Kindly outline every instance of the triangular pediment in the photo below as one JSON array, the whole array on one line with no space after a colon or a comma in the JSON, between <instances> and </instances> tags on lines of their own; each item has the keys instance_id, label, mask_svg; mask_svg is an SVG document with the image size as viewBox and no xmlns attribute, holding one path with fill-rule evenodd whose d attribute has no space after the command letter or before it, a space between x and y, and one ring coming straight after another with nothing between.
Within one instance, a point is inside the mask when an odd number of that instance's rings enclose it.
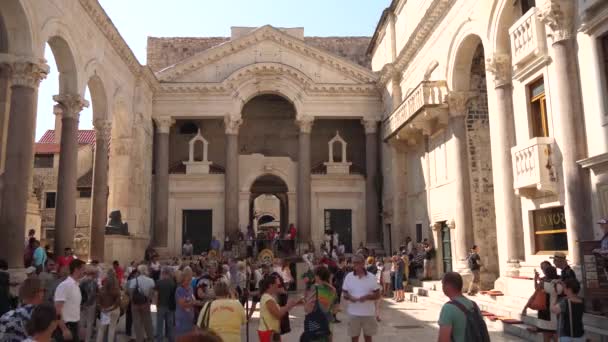
<instances>
[{"instance_id":1,"label":"triangular pediment","mask_svg":"<svg viewBox=\"0 0 608 342\"><path fill-rule=\"evenodd\" d=\"M219 83L223 82L237 71L249 65L270 63L283 65L297 70L317 84L339 84L350 85L375 83L378 77L372 71L345 59L315 47L310 46L303 41L271 26L263 26L243 36L206 50L158 72L157 76L161 82L182 83Z\"/></svg>"}]
</instances>

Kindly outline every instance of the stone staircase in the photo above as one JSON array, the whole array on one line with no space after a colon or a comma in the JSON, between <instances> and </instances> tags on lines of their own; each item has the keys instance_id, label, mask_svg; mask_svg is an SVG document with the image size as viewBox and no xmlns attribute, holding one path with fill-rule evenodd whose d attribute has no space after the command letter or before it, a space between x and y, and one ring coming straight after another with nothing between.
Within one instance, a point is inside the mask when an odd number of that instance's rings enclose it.
<instances>
[{"instance_id":1,"label":"stone staircase","mask_svg":"<svg viewBox=\"0 0 608 342\"><path fill-rule=\"evenodd\" d=\"M514 324L506 323L499 319L484 318L488 326L498 331L521 338L527 341L538 342L543 342L543 335L534 330L537 318L534 310L528 310L528 316L521 317L521 312L524 306L527 302L528 298L515 296L492 296L483 294L479 294L475 296L465 296L476 302L482 311L488 312L496 316L505 317L516 320L520 320L523 322ZM422 282L413 282L411 285L410 301L423 303L439 307L449 301L449 298L442 293L440 281L426 281ZM587 338L591 341L608 342L608 319L604 317L586 315L584 319ZM526 291L521 294L528 294Z\"/></svg>"}]
</instances>

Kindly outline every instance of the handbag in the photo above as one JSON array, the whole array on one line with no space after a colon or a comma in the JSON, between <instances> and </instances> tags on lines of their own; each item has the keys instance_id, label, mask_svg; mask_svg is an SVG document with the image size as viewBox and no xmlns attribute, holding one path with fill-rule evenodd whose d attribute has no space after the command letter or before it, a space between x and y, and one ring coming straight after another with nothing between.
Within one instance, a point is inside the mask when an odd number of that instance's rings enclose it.
<instances>
[{"instance_id":1,"label":"handbag","mask_svg":"<svg viewBox=\"0 0 608 342\"><path fill-rule=\"evenodd\" d=\"M199 327L204 330L205 330L209 329L210 311L211 306L213 302L213 300L211 300L207 302L201 315L203 315L202 316L199 323Z\"/></svg>"},{"instance_id":2,"label":"handbag","mask_svg":"<svg viewBox=\"0 0 608 342\"><path fill-rule=\"evenodd\" d=\"M273 330L269 330L271 331L270 336L270 341L276 342L280 342L281 340L281 335L277 332ZM264 317L261 317L261 319L266 329L269 329L269 327L266 323Z\"/></svg>"},{"instance_id":3,"label":"handbag","mask_svg":"<svg viewBox=\"0 0 608 342\"><path fill-rule=\"evenodd\" d=\"M328 318L321 308L318 298L318 289L319 288L315 287L315 305L313 309L310 313L306 314L304 322L304 331L300 339L301 342L317 340L317 339L331 335Z\"/></svg>"},{"instance_id":4,"label":"handbag","mask_svg":"<svg viewBox=\"0 0 608 342\"><path fill-rule=\"evenodd\" d=\"M533 295L533 297L529 305L529 308L539 311L548 309L547 308L547 303L546 292L542 289L536 289Z\"/></svg>"}]
</instances>

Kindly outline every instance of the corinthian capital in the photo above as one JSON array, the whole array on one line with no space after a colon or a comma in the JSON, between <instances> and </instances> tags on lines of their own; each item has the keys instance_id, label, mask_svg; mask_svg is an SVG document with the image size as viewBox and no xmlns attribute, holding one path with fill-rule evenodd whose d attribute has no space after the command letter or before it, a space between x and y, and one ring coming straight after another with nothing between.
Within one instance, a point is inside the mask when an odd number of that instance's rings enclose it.
<instances>
[{"instance_id":1,"label":"corinthian capital","mask_svg":"<svg viewBox=\"0 0 608 342\"><path fill-rule=\"evenodd\" d=\"M27 87L36 89L44 78L45 79L49 71L49 66L43 62L38 62L40 63L30 61L17 59L11 63L3 62L1 59L0 62L8 65L11 72L11 80L13 85Z\"/></svg>"},{"instance_id":2,"label":"corinthian capital","mask_svg":"<svg viewBox=\"0 0 608 342\"><path fill-rule=\"evenodd\" d=\"M54 113L58 115L62 115L62 119L65 118L73 118L78 119L81 112L83 108L89 106L89 102L82 97L81 95L77 94L61 94L53 96L53 100L58 103L54 107Z\"/></svg>"},{"instance_id":3,"label":"corinthian capital","mask_svg":"<svg viewBox=\"0 0 608 342\"><path fill-rule=\"evenodd\" d=\"M550 32L548 34L554 44L564 40L568 40L574 37L574 0L542 0L538 7L539 9L538 16L541 21L550 28Z\"/></svg>"},{"instance_id":4,"label":"corinthian capital","mask_svg":"<svg viewBox=\"0 0 608 342\"><path fill-rule=\"evenodd\" d=\"M239 129L242 123L242 120L240 116L234 115L227 115L224 117L225 129L225 134L230 135L236 135L239 133Z\"/></svg>"},{"instance_id":5,"label":"corinthian capital","mask_svg":"<svg viewBox=\"0 0 608 342\"><path fill-rule=\"evenodd\" d=\"M366 135L367 134L373 134L377 133L378 127L378 121L374 119L362 119L361 122L364 127Z\"/></svg>"},{"instance_id":6,"label":"corinthian capital","mask_svg":"<svg viewBox=\"0 0 608 342\"><path fill-rule=\"evenodd\" d=\"M168 116L164 116L162 117L158 117L154 118L157 127L157 131L160 133L168 134L170 131L171 126L175 123L175 121L172 117Z\"/></svg>"},{"instance_id":7,"label":"corinthian capital","mask_svg":"<svg viewBox=\"0 0 608 342\"><path fill-rule=\"evenodd\" d=\"M110 139L111 133L111 129L112 125L110 120L104 119L95 119L93 122L94 127L96 132L96 143L100 143L101 140L108 142Z\"/></svg>"},{"instance_id":8,"label":"corinthian capital","mask_svg":"<svg viewBox=\"0 0 608 342\"><path fill-rule=\"evenodd\" d=\"M470 100L477 96L477 94L472 92L450 92L447 97L447 104L448 102L450 116L465 116L468 111L468 107Z\"/></svg>"},{"instance_id":9,"label":"corinthian capital","mask_svg":"<svg viewBox=\"0 0 608 342\"><path fill-rule=\"evenodd\" d=\"M314 116L307 115L305 116L301 116L296 119L296 123L297 123L300 129L300 132L303 133L310 134L311 132L314 121Z\"/></svg>"},{"instance_id":10,"label":"corinthian capital","mask_svg":"<svg viewBox=\"0 0 608 342\"><path fill-rule=\"evenodd\" d=\"M512 80L512 66L510 56L503 54L496 54L491 57L486 59L485 66L487 71L493 75L494 79L495 87L500 87L511 84Z\"/></svg>"}]
</instances>

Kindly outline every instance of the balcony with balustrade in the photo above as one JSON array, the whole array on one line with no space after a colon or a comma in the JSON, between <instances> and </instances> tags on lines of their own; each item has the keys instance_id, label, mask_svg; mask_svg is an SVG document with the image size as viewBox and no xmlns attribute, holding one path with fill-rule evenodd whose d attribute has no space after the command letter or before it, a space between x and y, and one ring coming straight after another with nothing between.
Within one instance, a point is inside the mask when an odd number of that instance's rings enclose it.
<instances>
[{"instance_id":1,"label":"balcony with balustrade","mask_svg":"<svg viewBox=\"0 0 608 342\"><path fill-rule=\"evenodd\" d=\"M514 182L514 189L517 195L525 197L535 197L540 195L553 194L557 194L557 183L555 141L552 137L538 137L530 140L525 144L516 146L511 149L513 166Z\"/></svg>"},{"instance_id":2,"label":"balcony with balustrade","mask_svg":"<svg viewBox=\"0 0 608 342\"><path fill-rule=\"evenodd\" d=\"M414 90L409 93L399 107L384 121L382 126L383 130L382 135L385 141L394 136L404 137L408 135L416 134L421 131L425 134L429 134L447 125L447 105L446 101L448 92L447 82L443 81L422 81Z\"/></svg>"},{"instance_id":3,"label":"balcony with balustrade","mask_svg":"<svg viewBox=\"0 0 608 342\"><path fill-rule=\"evenodd\" d=\"M514 69L514 77L519 78L547 63L549 59L547 51L547 40L545 26L540 20L538 16L538 9L533 7L520 18L509 30L511 45L512 60Z\"/></svg>"}]
</instances>

